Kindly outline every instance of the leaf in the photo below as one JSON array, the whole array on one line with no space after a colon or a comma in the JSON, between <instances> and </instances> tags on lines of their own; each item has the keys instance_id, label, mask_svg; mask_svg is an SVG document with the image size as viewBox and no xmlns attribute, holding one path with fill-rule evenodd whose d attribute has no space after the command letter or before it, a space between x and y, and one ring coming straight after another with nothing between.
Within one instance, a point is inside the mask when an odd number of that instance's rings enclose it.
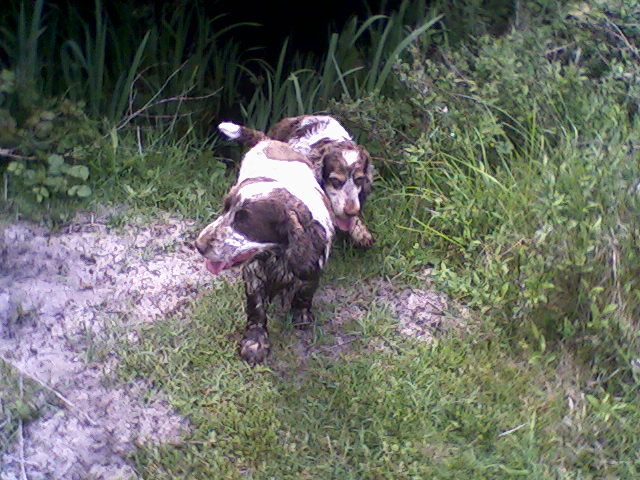
<instances>
[{"instance_id":1,"label":"leaf","mask_svg":"<svg viewBox=\"0 0 640 480\"><path fill-rule=\"evenodd\" d=\"M35 187L31 190L36 194L36 199L38 203L41 203L45 198L49 198L49 192L47 188L42 186L38 186L40 187Z\"/></svg>"},{"instance_id":2,"label":"leaf","mask_svg":"<svg viewBox=\"0 0 640 480\"><path fill-rule=\"evenodd\" d=\"M85 185L79 185L76 193L78 197L85 198L90 196L92 192L89 186Z\"/></svg>"},{"instance_id":3,"label":"leaf","mask_svg":"<svg viewBox=\"0 0 640 480\"><path fill-rule=\"evenodd\" d=\"M4 69L0 71L0 93L7 93L9 94L15 92L15 72L8 70Z\"/></svg>"},{"instance_id":4,"label":"leaf","mask_svg":"<svg viewBox=\"0 0 640 480\"><path fill-rule=\"evenodd\" d=\"M64 159L61 155L57 154L52 154L47 158L48 164L49 162L50 167L58 167L64 163Z\"/></svg>"},{"instance_id":5,"label":"leaf","mask_svg":"<svg viewBox=\"0 0 640 480\"><path fill-rule=\"evenodd\" d=\"M23 164L19 162L15 161L11 161L7 167L7 171L8 171L17 175L21 173L24 168Z\"/></svg>"},{"instance_id":6,"label":"leaf","mask_svg":"<svg viewBox=\"0 0 640 480\"><path fill-rule=\"evenodd\" d=\"M76 165L70 168L69 168L66 174L75 178L82 179L80 180L86 181L89 176L89 170L86 166L82 165Z\"/></svg>"},{"instance_id":7,"label":"leaf","mask_svg":"<svg viewBox=\"0 0 640 480\"><path fill-rule=\"evenodd\" d=\"M55 191L60 191L65 189L67 182L64 177L56 176L50 176L46 177L43 183L47 186L52 188Z\"/></svg>"},{"instance_id":8,"label":"leaf","mask_svg":"<svg viewBox=\"0 0 640 480\"><path fill-rule=\"evenodd\" d=\"M40 122L35 126L35 134L36 138L41 139L46 139L51 133L53 129L53 122L44 120Z\"/></svg>"},{"instance_id":9,"label":"leaf","mask_svg":"<svg viewBox=\"0 0 640 480\"><path fill-rule=\"evenodd\" d=\"M41 113L40 118L43 120L47 121L51 121L55 119L56 115L54 112L49 111L45 111Z\"/></svg>"},{"instance_id":10,"label":"leaf","mask_svg":"<svg viewBox=\"0 0 640 480\"><path fill-rule=\"evenodd\" d=\"M46 159L49 164L49 168L48 170L51 175L58 175L64 171L60 168L64 165L64 158L60 155L56 154L52 154Z\"/></svg>"}]
</instances>

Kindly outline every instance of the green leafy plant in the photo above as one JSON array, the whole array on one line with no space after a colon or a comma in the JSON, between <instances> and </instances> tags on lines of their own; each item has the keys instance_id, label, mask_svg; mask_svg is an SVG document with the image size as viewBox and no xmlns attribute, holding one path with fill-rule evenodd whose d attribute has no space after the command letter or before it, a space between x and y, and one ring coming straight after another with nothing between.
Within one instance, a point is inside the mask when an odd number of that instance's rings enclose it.
<instances>
[{"instance_id":1,"label":"green leafy plant","mask_svg":"<svg viewBox=\"0 0 640 480\"><path fill-rule=\"evenodd\" d=\"M481 311L500 328L540 345L540 338L572 346L582 359L604 374L617 377L608 384L620 388L633 377L631 361L637 351L640 305L638 277L638 197L636 189L640 173L635 156L640 73L636 59L640 37L630 14L623 7L594 2L577 10L522 10L529 28L513 30L501 37L487 35L466 42L453 49L443 48L434 54L414 46L411 61L397 65L396 74L406 89L395 99L367 97L335 106L361 128L384 140L370 144L374 152L396 159L397 163L383 164L383 175L414 187L406 190L406 202L418 205L403 223L409 234L405 244L419 243L437 248L441 257L433 272L440 284Z\"/></svg>"},{"instance_id":2,"label":"green leafy plant","mask_svg":"<svg viewBox=\"0 0 640 480\"><path fill-rule=\"evenodd\" d=\"M28 104L12 101L19 91L15 84L16 78L10 70L2 70L0 74L0 118L5 127L1 134L2 146L0 150L1 166L5 173L10 190L19 197L21 193L27 193L39 203L54 196L86 198L91 195L91 189L87 183L90 174L89 169L82 161L82 150L85 145L95 140L97 136L97 129L85 116L80 105L67 101L59 101L34 98L32 103Z\"/></svg>"},{"instance_id":3,"label":"green leafy plant","mask_svg":"<svg viewBox=\"0 0 640 480\"><path fill-rule=\"evenodd\" d=\"M31 165L26 161L13 161L8 164L7 171L20 179L25 186L29 188L39 203L48 198L53 194L62 194L84 198L91 195L91 189L85 183L89 176L89 169L84 165L71 165L65 162L64 157L58 154L51 154L46 159L46 165Z\"/></svg>"}]
</instances>

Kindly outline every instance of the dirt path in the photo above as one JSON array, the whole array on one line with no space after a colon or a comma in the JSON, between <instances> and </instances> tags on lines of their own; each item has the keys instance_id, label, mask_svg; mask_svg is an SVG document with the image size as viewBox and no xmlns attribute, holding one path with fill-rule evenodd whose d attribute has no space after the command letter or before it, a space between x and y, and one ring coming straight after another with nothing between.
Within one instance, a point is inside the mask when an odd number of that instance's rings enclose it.
<instances>
[{"instance_id":1,"label":"dirt path","mask_svg":"<svg viewBox=\"0 0 640 480\"><path fill-rule=\"evenodd\" d=\"M188 222L169 219L160 223L143 227L128 227L118 233L103 223L88 221L74 223L58 234L49 234L45 229L24 224L0 225L0 355L11 365L55 390L57 405L42 409L42 416L24 427L24 445L16 445L3 457L0 469L2 480L20 478L23 467L29 478L101 479L131 477L135 474L123 458L139 442L162 442L175 440L187 426L160 398L144 404L139 395L144 385L108 385L109 374L114 364L114 356L109 350L108 332L133 337L135 324L162 318L191 299L196 288L212 279L203 268L199 258L185 242L192 225ZM92 350L95 358L87 358Z\"/></svg>"},{"instance_id":2,"label":"dirt path","mask_svg":"<svg viewBox=\"0 0 640 480\"><path fill-rule=\"evenodd\" d=\"M86 218L52 235L43 228L25 224L0 224L0 355L5 362L51 389L40 417L25 425L22 441L18 439L0 461L0 479L8 480L27 478L93 479L136 478L136 473L124 458L140 443L177 441L189 426L160 398L145 402L141 399L148 389L144 384L115 385L112 373L116 359L110 347L123 339L136 341L135 325L166 317L189 302L200 287L215 280L203 269L201 259L190 246L195 226L187 221L168 218L154 224L116 230L99 221ZM366 298L352 290L326 285L318 293L318 303L335 309L336 352L350 341L340 335L340 322L364 315L373 302L388 306L397 319L399 332L428 341L443 322L448 307L445 297L431 290L395 289L389 282L375 281L368 285ZM304 341L299 347L303 358L315 347Z\"/></svg>"}]
</instances>

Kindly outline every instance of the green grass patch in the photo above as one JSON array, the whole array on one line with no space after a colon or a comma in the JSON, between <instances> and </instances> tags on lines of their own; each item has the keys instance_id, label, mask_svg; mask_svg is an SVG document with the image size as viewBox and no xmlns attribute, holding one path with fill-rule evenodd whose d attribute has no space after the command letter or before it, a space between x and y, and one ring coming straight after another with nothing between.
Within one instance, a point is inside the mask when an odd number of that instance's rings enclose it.
<instances>
[{"instance_id":1,"label":"green grass patch","mask_svg":"<svg viewBox=\"0 0 640 480\"><path fill-rule=\"evenodd\" d=\"M127 347L120 369L124 379L141 377L154 386L149 395L161 390L191 425L191 433L176 445L144 447L133 456L137 468L145 478L329 478L341 479L456 478L588 478L623 477L637 471L637 456L623 457L639 445L631 432L637 424L637 405L593 392L584 397L581 371L565 356L519 355L494 336L441 338L431 346L397 335L393 319L386 309L373 309L360 321L343 324L340 332L353 340L340 354L319 347L311 356L301 355L299 346L303 336L279 314L271 315L272 356L266 366L251 368L237 356L236 344L244 324L242 287L238 284L222 284L196 299L189 314L144 328L140 333L141 343ZM319 311L316 329L304 340L315 346L330 345L332 332L324 328L331 312Z\"/></svg>"},{"instance_id":2,"label":"green grass patch","mask_svg":"<svg viewBox=\"0 0 640 480\"><path fill-rule=\"evenodd\" d=\"M638 284L638 220L640 171L637 160L638 102L638 48L640 36L634 19L639 7L608 6L595 1L573 9L559 4L549 9L523 8L520 13L527 22L499 37L485 35L432 55L417 47L395 72L407 88L401 98L365 97L335 106L359 128L362 142L391 161L382 162L386 177L406 186L395 193L404 197L397 218L407 236L400 250L409 262L424 262L425 250L438 257L433 273L440 286L465 303L476 307L510 338L551 345L569 345L593 370L596 377L607 378L611 395L634 383L633 365L637 356L640 303ZM618 32L620 42L612 40L611 32Z\"/></svg>"},{"instance_id":3,"label":"green grass patch","mask_svg":"<svg viewBox=\"0 0 640 480\"><path fill-rule=\"evenodd\" d=\"M44 389L30 379L26 378L0 358L0 457L6 452L11 444L15 444L22 432L22 428L24 424L38 417L43 406L43 402L46 398Z\"/></svg>"}]
</instances>

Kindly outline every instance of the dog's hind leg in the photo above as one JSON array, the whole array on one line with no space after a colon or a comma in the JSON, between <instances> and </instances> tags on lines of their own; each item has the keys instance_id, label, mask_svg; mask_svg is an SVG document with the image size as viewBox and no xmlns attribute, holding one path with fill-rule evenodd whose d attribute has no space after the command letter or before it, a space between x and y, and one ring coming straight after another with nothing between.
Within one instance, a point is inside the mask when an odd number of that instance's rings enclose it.
<instances>
[{"instance_id":1,"label":"dog's hind leg","mask_svg":"<svg viewBox=\"0 0 640 480\"><path fill-rule=\"evenodd\" d=\"M294 295L291 304L292 319L295 327L301 329L308 328L314 321L314 316L311 310L313 297L318 285L319 281L318 277L304 282Z\"/></svg>"}]
</instances>

